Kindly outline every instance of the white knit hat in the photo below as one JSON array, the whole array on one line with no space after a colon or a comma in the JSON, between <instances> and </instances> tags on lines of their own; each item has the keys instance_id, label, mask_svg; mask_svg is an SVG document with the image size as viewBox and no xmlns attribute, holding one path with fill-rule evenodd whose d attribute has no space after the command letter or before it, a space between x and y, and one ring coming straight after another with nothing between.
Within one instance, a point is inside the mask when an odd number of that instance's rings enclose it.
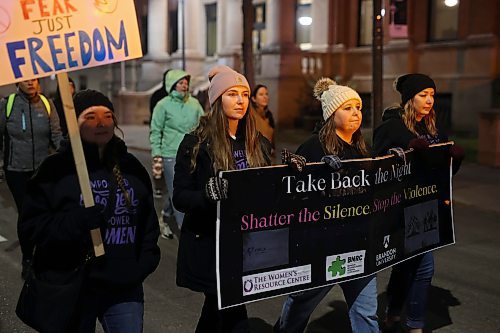
<instances>
[{"instance_id":1,"label":"white knit hat","mask_svg":"<svg viewBox=\"0 0 500 333\"><path fill-rule=\"evenodd\" d=\"M338 85L335 81L329 78L321 78L316 82L314 89L314 96L320 101L321 101L323 113L323 117L325 121L343 104L349 100L355 100L359 101L362 107L362 101L359 95L356 91L351 88L347 86Z\"/></svg>"}]
</instances>

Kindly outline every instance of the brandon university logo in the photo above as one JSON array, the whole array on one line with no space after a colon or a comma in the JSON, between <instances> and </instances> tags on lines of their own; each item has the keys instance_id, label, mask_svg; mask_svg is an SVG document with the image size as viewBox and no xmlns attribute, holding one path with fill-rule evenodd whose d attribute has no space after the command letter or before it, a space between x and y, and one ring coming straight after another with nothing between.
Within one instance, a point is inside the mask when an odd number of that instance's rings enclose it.
<instances>
[{"instance_id":1,"label":"brandon university logo","mask_svg":"<svg viewBox=\"0 0 500 333\"><path fill-rule=\"evenodd\" d=\"M387 236L384 236L383 244L384 248L386 248L387 249L389 245L390 241L390 235L385 235Z\"/></svg>"}]
</instances>

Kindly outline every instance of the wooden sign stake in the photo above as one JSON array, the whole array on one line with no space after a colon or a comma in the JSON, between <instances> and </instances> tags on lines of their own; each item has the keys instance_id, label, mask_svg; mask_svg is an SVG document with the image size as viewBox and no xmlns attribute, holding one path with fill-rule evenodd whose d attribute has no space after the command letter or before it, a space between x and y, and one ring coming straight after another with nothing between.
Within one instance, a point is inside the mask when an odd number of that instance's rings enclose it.
<instances>
[{"instance_id":1,"label":"wooden sign stake","mask_svg":"<svg viewBox=\"0 0 500 333\"><path fill-rule=\"evenodd\" d=\"M77 122L72 96L70 90L69 82L67 72L57 73L57 78L62 101L64 108L64 112L67 124L68 132L74 158L76 169L85 207L91 207L95 205L93 195L91 189L88 172L84 155L79 129ZM104 248L100 230L99 228L91 230L91 236L96 257L104 255Z\"/></svg>"}]
</instances>

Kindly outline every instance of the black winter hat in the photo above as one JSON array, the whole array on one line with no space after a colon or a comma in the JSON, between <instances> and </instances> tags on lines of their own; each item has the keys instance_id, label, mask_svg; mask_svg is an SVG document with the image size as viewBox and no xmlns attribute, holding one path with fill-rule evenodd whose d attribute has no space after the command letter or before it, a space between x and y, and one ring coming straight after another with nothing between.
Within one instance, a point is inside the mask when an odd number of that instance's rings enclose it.
<instances>
[{"instance_id":1,"label":"black winter hat","mask_svg":"<svg viewBox=\"0 0 500 333\"><path fill-rule=\"evenodd\" d=\"M105 95L100 92L95 90L87 89L88 90L83 90L76 93L73 98L76 116L77 117L85 110L90 107L95 106L104 106L108 108L114 113L114 108L111 102Z\"/></svg>"},{"instance_id":2,"label":"black winter hat","mask_svg":"<svg viewBox=\"0 0 500 333\"><path fill-rule=\"evenodd\" d=\"M423 90L429 88L433 88L436 92L436 86L434 81L427 75L418 73L410 74L403 75L399 77L395 80L394 85L395 90L401 94L401 105L406 105L407 101L414 97L418 93Z\"/></svg>"}]
</instances>

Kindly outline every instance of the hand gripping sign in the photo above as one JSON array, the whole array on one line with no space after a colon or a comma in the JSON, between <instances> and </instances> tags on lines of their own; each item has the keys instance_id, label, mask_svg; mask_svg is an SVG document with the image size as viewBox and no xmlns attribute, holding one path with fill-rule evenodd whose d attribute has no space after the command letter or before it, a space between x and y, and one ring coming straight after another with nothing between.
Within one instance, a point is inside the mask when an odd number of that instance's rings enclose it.
<instances>
[{"instance_id":1,"label":"hand gripping sign","mask_svg":"<svg viewBox=\"0 0 500 333\"><path fill-rule=\"evenodd\" d=\"M72 99L69 87L67 72L89 67L99 66L142 57L141 45L133 0L1 0L0 5L0 60L4 67L0 79L0 86L25 80L57 74L68 130L85 207L93 206L94 202ZM96 256L105 254L99 229L91 230L92 239Z\"/></svg>"}]
</instances>

